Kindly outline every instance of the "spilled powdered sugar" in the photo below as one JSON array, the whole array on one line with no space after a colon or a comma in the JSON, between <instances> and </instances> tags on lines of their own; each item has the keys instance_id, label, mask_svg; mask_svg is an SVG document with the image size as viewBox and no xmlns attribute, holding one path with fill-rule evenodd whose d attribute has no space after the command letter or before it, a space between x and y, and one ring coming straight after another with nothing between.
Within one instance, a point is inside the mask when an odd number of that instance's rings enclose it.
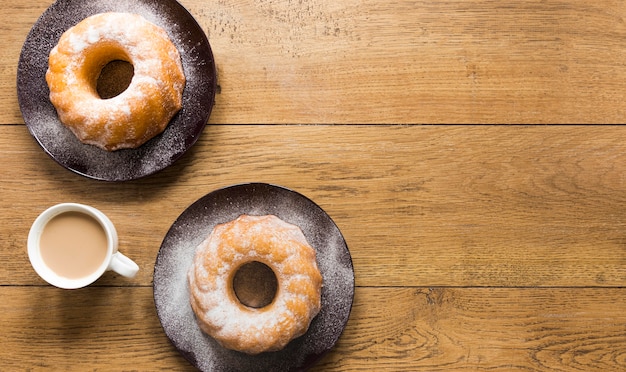
<instances>
[{"instance_id":1,"label":"spilled powdered sugar","mask_svg":"<svg viewBox=\"0 0 626 372\"><path fill-rule=\"evenodd\" d=\"M216 74L212 53L205 34L194 19L180 4L173 0L154 1L142 0L57 0L39 19L32 28L23 46L18 65L17 83L20 108L28 129L45 151L58 163L75 172L91 178L112 181L121 181L139 178L152 174L170 165L177 160L196 142L208 120L213 105L216 86ZM55 109L48 99L49 90L45 78L50 50L55 46L63 32L89 16L105 12L124 12L138 14L165 30L179 52L187 81L183 93L183 107L173 118L163 133L138 148L109 152L80 142L59 120ZM81 48L78 41L76 47Z\"/></svg>"},{"instance_id":2,"label":"spilled powdered sugar","mask_svg":"<svg viewBox=\"0 0 626 372\"><path fill-rule=\"evenodd\" d=\"M354 293L354 273L348 248L338 228L326 213L304 196L280 187L264 184L243 184L215 191L202 198L188 208L172 226L164 240L158 255L154 275L154 296L158 314L166 334L183 355L203 371L227 371L302 370L314 363L319 357L332 348L342 333L349 316ZM272 214L287 222L300 227L310 245L315 248L317 263L323 278L321 310L311 323L307 333L291 342L281 351L250 355L226 349L201 331L189 302L187 273L192 264L196 248L209 234L215 225L233 220L242 214L259 215Z\"/></svg>"}]
</instances>

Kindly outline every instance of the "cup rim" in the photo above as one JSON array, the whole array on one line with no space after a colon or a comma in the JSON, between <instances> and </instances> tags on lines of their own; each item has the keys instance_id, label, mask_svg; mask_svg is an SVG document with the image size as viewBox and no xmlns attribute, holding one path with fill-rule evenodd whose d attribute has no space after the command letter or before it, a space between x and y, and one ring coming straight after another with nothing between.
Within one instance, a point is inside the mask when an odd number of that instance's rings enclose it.
<instances>
[{"instance_id":1,"label":"cup rim","mask_svg":"<svg viewBox=\"0 0 626 372\"><path fill-rule=\"evenodd\" d=\"M96 281L108 268L115 252L115 246L117 243L117 238L115 227L105 214L93 207L88 205L77 203L67 202L57 204L49 207L38 215L31 226L27 241L27 247L29 259L33 268L36 272L43 280L52 285L64 289L76 289L85 287ZM76 212L83 213L93 218L98 222L105 232L107 239L107 255L96 271L88 275L78 279L72 279L61 276L51 269L44 261L41 256L39 244L42 232L47 223L55 217L66 212Z\"/></svg>"}]
</instances>

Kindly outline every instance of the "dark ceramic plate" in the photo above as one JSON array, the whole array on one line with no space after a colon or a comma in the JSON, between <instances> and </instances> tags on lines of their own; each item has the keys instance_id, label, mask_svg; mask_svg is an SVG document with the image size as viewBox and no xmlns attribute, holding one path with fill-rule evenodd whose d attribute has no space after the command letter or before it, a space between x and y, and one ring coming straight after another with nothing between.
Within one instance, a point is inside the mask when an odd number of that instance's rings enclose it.
<instances>
[{"instance_id":1,"label":"dark ceramic plate","mask_svg":"<svg viewBox=\"0 0 626 372\"><path fill-rule=\"evenodd\" d=\"M173 224L164 239L157 257L154 272L154 298L158 316L167 336L184 357L195 366L204 371L296 371L307 370L335 345L347 323L352 305L354 293L354 273L351 257L342 234L328 215L311 200L296 192L277 186L256 183L232 186L209 193L187 208ZM308 241L316 250L318 264L323 277L322 304L320 312L313 320L307 332L302 336L293 340L281 351L264 353L254 356L226 349L201 331L189 303L187 280L187 272L192 263L196 246L201 243L217 224L232 220L242 214L261 215L272 214L301 228Z\"/></svg>"},{"instance_id":2,"label":"dark ceramic plate","mask_svg":"<svg viewBox=\"0 0 626 372\"><path fill-rule=\"evenodd\" d=\"M18 65L17 78L17 89L19 105L25 122L30 132L46 153L62 166L74 172L90 178L108 181L125 181L139 178L153 174L171 165L183 155L197 140L207 123L213 106L216 89L216 71L212 52L206 35L190 13L175 0L58 0L47 9L36 22L27 37L22 49ZM166 30L179 51L187 80L183 96L183 108L174 117L164 132L138 148L107 152L94 146L82 144L59 120L54 107L49 100L49 91L45 78L49 53L64 31L88 16L108 11L127 12L139 14Z\"/></svg>"}]
</instances>

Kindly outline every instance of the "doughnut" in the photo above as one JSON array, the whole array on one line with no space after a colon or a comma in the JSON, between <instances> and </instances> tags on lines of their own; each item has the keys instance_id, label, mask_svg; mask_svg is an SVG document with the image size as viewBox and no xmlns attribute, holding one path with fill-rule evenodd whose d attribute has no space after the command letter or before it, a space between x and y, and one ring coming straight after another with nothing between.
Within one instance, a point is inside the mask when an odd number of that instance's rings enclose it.
<instances>
[{"instance_id":1,"label":"doughnut","mask_svg":"<svg viewBox=\"0 0 626 372\"><path fill-rule=\"evenodd\" d=\"M264 352L281 350L292 340L304 334L321 308L321 297L322 277L317 266L315 250L310 246L299 227L284 221L273 215L253 216L244 214L232 221L217 225L209 235L196 249L192 265L188 272L190 303L200 328L225 348L253 355ZM270 268L275 276L277 283L275 294L270 299L269 304L257 306L243 303L234 283L240 271L252 263ZM253 275L249 282L259 282Z\"/></svg>"},{"instance_id":2,"label":"doughnut","mask_svg":"<svg viewBox=\"0 0 626 372\"><path fill-rule=\"evenodd\" d=\"M179 52L163 29L139 15L127 13L108 12L90 16L64 32L49 54L46 81L50 90L49 98L55 108L61 123L71 130L81 142L110 151L127 148L137 148L164 130L172 118L182 108L182 93L186 82ZM97 81L104 67L113 61L123 61L132 65L132 78L127 88L112 98L101 98L97 90Z\"/></svg>"}]
</instances>

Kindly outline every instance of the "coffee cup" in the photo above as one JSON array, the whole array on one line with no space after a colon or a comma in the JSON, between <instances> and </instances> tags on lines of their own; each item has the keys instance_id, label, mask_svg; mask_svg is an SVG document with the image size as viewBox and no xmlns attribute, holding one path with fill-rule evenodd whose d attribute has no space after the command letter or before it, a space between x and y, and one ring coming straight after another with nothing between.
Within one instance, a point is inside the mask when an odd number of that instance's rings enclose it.
<instances>
[{"instance_id":1,"label":"coffee cup","mask_svg":"<svg viewBox=\"0 0 626 372\"><path fill-rule=\"evenodd\" d=\"M118 251L118 236L114 225L106 215L97 209L87 205L75 203L61 203L48 208L37 217L32 225L28 236L27 245L29 259L34 269L40 277L50 284L63 289L75 289L84 287L91 284L101 277L104 272L111 270L123 276L131 278L135 276L139 269L136 263Z\"/></svg>"}]
</instances>

